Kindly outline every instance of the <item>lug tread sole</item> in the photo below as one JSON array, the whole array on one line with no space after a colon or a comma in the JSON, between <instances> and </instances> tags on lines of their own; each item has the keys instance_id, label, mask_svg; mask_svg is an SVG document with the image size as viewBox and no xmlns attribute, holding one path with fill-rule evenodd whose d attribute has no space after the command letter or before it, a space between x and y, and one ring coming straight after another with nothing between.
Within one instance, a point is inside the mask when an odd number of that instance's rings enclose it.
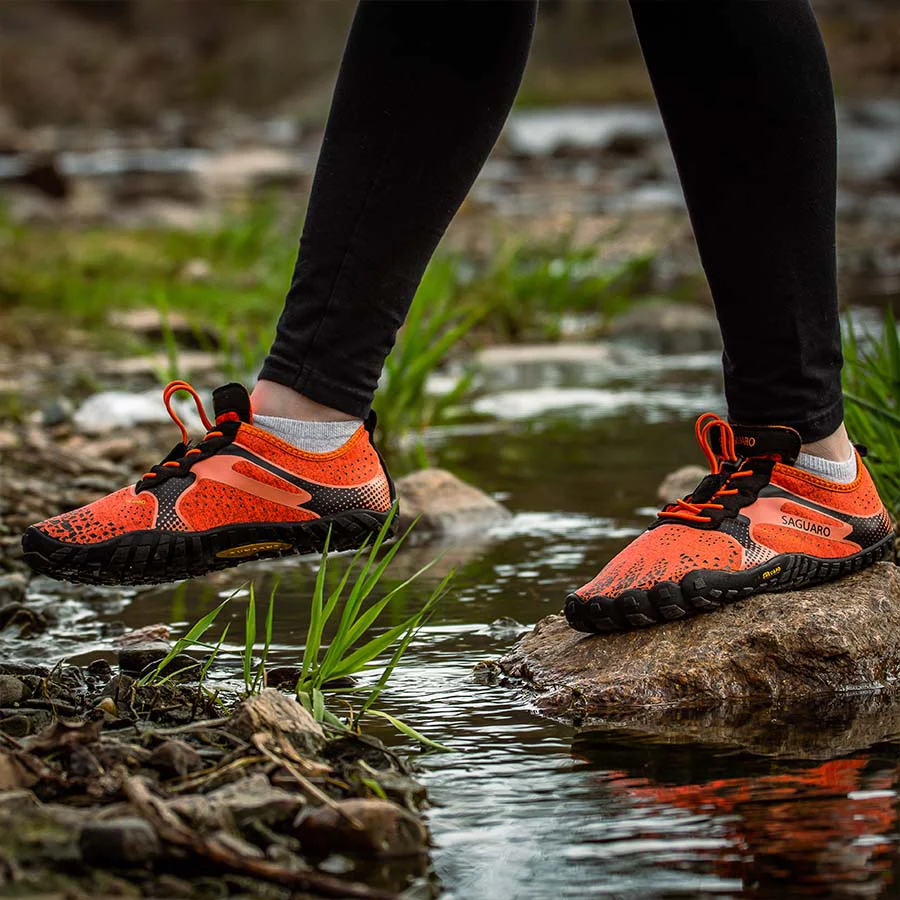
<instances>
[{"instance_id":1,"label":"lug tread sole","mask_svg":"<svg viewBox=\"0 0 900 900\"><path fill-rule=\"evenodd\" d=\"M329 550L333 552L355 550L380 531L389 513L364 510L356 510L298 523L248 523L189 533L156 529L128 533L102 542L81 545L62 542L44 534L33 525L26 531L22 541L25 562L35 571L57 580L100 585L135 585L158 584L186 579L233 567L246 561L322 552L330 529ZM223 557L216 554L253 544L288 544L289 548L265 549L245 556ZM390 536L397 535L397 518L392 521Z\"/></svg>"}]
</instances>

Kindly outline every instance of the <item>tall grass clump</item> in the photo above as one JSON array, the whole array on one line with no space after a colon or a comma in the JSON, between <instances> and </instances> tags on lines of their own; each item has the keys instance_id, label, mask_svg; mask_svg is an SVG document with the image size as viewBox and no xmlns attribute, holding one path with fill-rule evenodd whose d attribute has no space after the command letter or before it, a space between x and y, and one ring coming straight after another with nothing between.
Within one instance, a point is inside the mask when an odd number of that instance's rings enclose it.
<instances>
[{"instance_id":1,"label":"tall grass clump","mask_svg":"<svg viewBox=\"0 0 900 900\"><path fill-rule=\"evenodd\" d=\"M900 517L900 335L895 317L889 308L885 313L882 334L876 338L871 336L861 339L849 324L845 331L844 350L845 361L844 380L846 401L846 423L852 439L865 445L869 451L868 464L882 498L896 520Z\"/></svg>"},{"instance_id":2,"label":"tall grass clump","mask_svg":"<svg viewBox=\"0 0 900 900\"><path fill-rule=\"evenodd\" d=\"M358 731L363 717L367 714L385 719L405 735L432 749L448 749L425 737L403 721L375 708L375 704L416 634L431 617L445 593L453 573L447 575L412 613L403 613L398 602L408 586L433 565L432 561L373 601L369 600L413 526L383 553L396 511L395 505L380 531L353 555L333 589L328 590L330 533L326 540L311 599L310 623L295 690L298 700L320 721L338 729ZM230 626L226 626L216 644L205 643L204 637L237 591L195 623L158 665L140 680L140 685L160 685L177 676L198 672L201 691L213 662L221 657ZM242 645L237 649L244 696L250 696L266 687L266 669L273 638L277 583L272 587L265 616L262 649L257 659L257 607L255 586L250 582ZM366 694L357 706L345 699L341 706L347 717L342 721L329 706L327 697L338 690L345 695L362 691ZM347 683L353 677L381 667L377 682L369 688L348 688ZM188 661L178 666L180 655L196 647L211 653L205 661ZM378 633L370 635L386 619L391 623Z\"/></svg>"}]
</instances>

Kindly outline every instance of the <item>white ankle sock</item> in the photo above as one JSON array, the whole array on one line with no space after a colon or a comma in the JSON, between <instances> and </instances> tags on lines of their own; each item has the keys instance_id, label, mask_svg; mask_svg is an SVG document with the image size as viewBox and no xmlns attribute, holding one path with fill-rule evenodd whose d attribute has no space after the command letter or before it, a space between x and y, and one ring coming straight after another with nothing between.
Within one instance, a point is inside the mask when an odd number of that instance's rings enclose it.
<instances>
[{"instance_id":1,"label":"white ankle sock","mask_svg":"<svg viewBox=\"0 0 900 900\"><path fill-rule=\"evenodd\" d=\"M851 451L850 457L845 462L837 462L825 459L821 457L801 452L798 457L795 466L803 470L823 477L836 483L845 484L853 483L857 476L857 461L855 451Z\"/></svg>"},{"instance_id":2,"label":"white ankle sock","mask_svg":"<svg viewBox=\"0 0 900 900\"><path fill-rule=\"evenodd\" d=\"M272 416L254 415L253 424L294 446L307 452L320 453L330 452L343 446L362 424L361 420L357 419L329 422L307 421Z\"/></svg>"}]
</instances>

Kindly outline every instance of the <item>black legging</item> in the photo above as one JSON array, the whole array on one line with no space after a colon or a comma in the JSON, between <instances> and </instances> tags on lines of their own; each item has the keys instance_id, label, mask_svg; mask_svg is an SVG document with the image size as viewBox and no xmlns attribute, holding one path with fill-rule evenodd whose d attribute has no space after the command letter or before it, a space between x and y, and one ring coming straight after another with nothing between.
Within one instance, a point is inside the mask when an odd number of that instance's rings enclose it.
<instances>
[{"instance_id":1,"label":"black legging","mask_svg":"<svg viewBox=\"0 0 900 900\"><path fill-rule=\"evenodd\" d=\"M730 416L739 423L790 425L809 443L832 433L842 421L841 362L835 267L835 118L830 74L817 24L806 0L632 0L634 21L678 166L693 226L723 332L726 392ZM362 0L345 51L312 191L295 271L275 341L260 377L292 387L315 401L361 417L368 411L381 370L429 259L495 143L513 101L525 65L536 13L532 1Z\"/></svg>"}]
</instances>

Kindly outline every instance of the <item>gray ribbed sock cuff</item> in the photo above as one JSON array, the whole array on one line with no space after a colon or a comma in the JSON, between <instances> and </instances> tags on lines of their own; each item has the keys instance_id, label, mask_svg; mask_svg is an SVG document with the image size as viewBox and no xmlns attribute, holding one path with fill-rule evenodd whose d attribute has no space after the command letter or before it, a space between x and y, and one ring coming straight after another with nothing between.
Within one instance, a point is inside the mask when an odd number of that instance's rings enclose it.
<instances>
[{"instance_id":1,"label":"gray ribbed sock cuff","mask_svg":"<svg viewBox=\"0 0 900 900\"><path fill-rule=\"evenodd\" d=\"M856 479L858 472L856 455L855 450L845 462L836 462L803 452L799 454L795 466L803 470L825 478L836 483L845 484L850 484Z\"/></svg>"},{"instance_id":2,"label":"gray ribbed sock cuff","mask_svg":"<svg viewBox=\"0 0 900 900\"><path fill-rule=\"evenodd\" d=\"M356 419L332 422L317 422L270 416L254 415L253 424L257 427L268 432L302 450L314 453L324 453L334 451L347 442L362 424L362 420Z\"/></svg>"}]
</instances>

